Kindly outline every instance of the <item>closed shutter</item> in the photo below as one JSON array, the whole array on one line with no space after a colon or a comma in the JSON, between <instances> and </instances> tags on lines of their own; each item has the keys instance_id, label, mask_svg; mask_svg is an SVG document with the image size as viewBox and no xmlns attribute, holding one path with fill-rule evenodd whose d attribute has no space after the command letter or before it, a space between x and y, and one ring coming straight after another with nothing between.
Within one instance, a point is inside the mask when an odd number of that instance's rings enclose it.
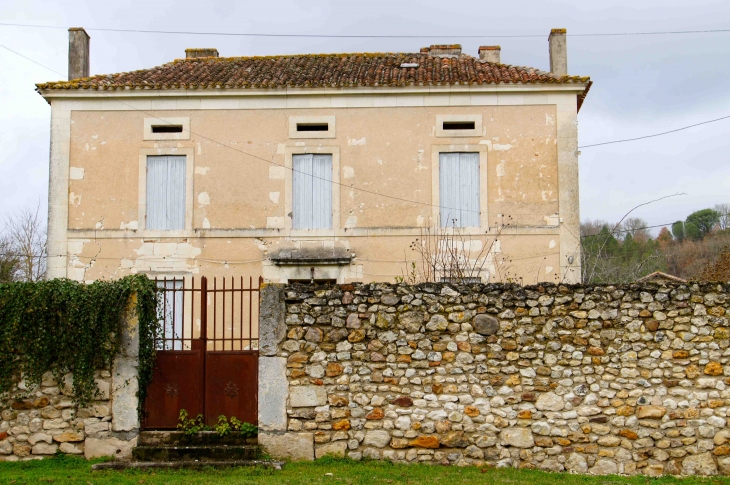
<instances>
[{"instance_id":1,"label":"closed shutter","mask_svg":"<svg viewBox=\"0 0 730 485\"><path fill-rule=\"evenodd\" d=\"M480 223L479 153L441 153L439 163L440 207L440 218L442 227L479 227Z\"/></svg>"},{"instance_id":2,"label":"closed shutter","mask_svg":"<svg viewBox=\"0 0 730 485\"><path fill-rule=\"evenodd\" d=\"M186 163L186 156L148 156L147 161L146 206L146 228L154 230L185 230L185 213L186 203L185 199L186 185L185 181Z\"/></svg>"},{"instance_id":3,"label":"closed shutter","mask_svg":"<svg viewBox=\"0 0 730 485\"><path fill-rule=\"evenodd\" d=\"M323 229L332 227L332 155L306 154L304 155L294 155L293 160L292 208L293 214L293 229Z\"/></svg>"},{"instance_id":4,"label":"closed shutter","mask_svg":"<svg viewBox=\"0 0 730 485\"><path fill-rule=\"evenodd\" d=\"M460 189L459 193L460 199L460 227L480 227L480 218L479 153L460 153Z\"/></svg>"}]
</instances>

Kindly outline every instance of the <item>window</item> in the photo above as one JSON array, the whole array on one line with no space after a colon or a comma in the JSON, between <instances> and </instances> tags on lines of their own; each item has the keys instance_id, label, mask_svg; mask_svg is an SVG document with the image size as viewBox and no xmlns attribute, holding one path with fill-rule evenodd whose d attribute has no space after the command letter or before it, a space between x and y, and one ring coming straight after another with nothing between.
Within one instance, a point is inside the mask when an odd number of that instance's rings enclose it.
<instances>
[{"instance_id":1,"label":"window","mask_svg":"<svg viewBox=\"0 0 730 485\"><path fill-rule=\"evenodd\" d=\"M153 125L151 127L152 133L182 133L183 129L182 125Z\"/></svg>"},{"instance_id":2,"label":"window","mask_svg":"<svg viewBox=\"0 0 730 485\"><path fill-rule=\"evenodd\" d=\"M164 329L162 339L157 340L157 350L188 350L183 348L183 319L184 301L183 280L170 280L156 281L158 289L157 315L162 317L162 324ZM189 335L186 339L190 339Z\"/></svg>"},{"instance_id":3,"label":"window","mask_svg":"<svg viewBox=\"0 0 730 485\"><path fill-rule=\"evenodd\" d=\"M292 161L293 175L292 192L292 216L294 229L323 229L332 228L332 154L302 154L293 156Z\"/></svg>"},{"instance_id":4,"label":"window","mask_svg":"<svg viewBox=\"0 0 730 485\"><path fill-rule=\"evenodd\" d=\"M155 230L185 230L186 190L186 156L147 156L146 204L146 229Z\"/></svg>"},{"instance_id":5,"label":"window","mask_svg":"<svg viewBox=\"0 0 730 485\"><path fill-rule=\"evenodd\" d=\"M444 121L442 126L444 130L475 130L475 121L466 121L462 122L458 121Z\"/></svg>"},{"instance_id":6,"label":"window","mask_svg":"<svg viewBox=\"0 0 730 485\"><path fill-rule=\"evenodd\" d=\"M329 127L328 123L297 123L296 128L298 132L322 131L328 131Z\"/></svg>"},{"instance_id":7,"label":"window","mask_svg":"<svg viewBox=\"0 0 730 485\"><path fill-rule=\"evenodd\" d=\"M440 219L442 227L479 227L480 221L479 153L447 153L439 153L439 173Z\"/></svg>"},{"instance_id":8,"label":"window","mask_svg":"<svg viewBox=\"0 0 730 485\"><path fill-rule=\"evenodd\" d=\"M436 129L435 136L452 138L457 137L479 137L483 136L482 127L482 115L478 114L445 114L443 115L436 115Z\"/></svg>"},{"instance_id":9,"label":"window","mask_svg":"<svg viewBox=\"0 0 730 485\"><path fill-rule=\"evenodd\" d=\"M290 116L288 121L289 125L289 138L297 139L308 138L336 138L336 120L335 116L327 115L325 116Z\"/></svg>"},{"instance_id":10,"label":"window","mask_svg":"<svg viewBox=\"0 0 730 485\"><path fill-rule=\"evenodd\" d=\"M143 140L190 140L190 117L163 118L159 117L144 118L144 129Z\"/></svg>"}]
</instances>

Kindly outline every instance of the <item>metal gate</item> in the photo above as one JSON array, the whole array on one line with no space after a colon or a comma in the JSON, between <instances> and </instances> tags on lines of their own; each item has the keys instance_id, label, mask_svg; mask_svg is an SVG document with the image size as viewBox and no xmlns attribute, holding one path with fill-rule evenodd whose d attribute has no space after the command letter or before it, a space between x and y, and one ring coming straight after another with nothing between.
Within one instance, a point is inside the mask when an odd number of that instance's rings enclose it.
<instances>
[{"instance_id":1,"label":"metal gate","mask_svg":"<svg viewBox=\"0 0 730 485\"><path fill-rule=\"evenodd\" d=\"M242 421L256 424L258 412L258 311L260 287L263 279L259 278L255 288L253 279L233 278L212 279L212 287L206 277L200 277L197 286L195 278L157 279L159 314L164 324L162 333L156 343L157 357L152 381L148 387L144 408L143 427L147 429L171 429L176 427L180 410L185 409L191 417L202 414L209 425L216 424L219 415L234 416Z\"/></svg>"}]
</instances>

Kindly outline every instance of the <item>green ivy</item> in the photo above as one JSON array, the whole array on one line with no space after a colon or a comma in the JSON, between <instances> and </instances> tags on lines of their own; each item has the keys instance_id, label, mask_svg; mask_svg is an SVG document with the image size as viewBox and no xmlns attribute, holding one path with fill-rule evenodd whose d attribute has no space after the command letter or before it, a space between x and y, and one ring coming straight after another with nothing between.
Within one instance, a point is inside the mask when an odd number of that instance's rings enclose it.
<instances>
[{"instance_id":1,"label":"green ivy","mask_svg":"<svg viewBox=\"0 0 730 485\"><path fill-rule=\"evenodd\" d=\"M68 372L73 374L73 399L78 406L85 406L99 396L95 380L95 370L111 369L113 360L120 350L123 321L135 311L139 322L139 365L138 370L140 406L144 399L147 386L151 380L155 357L154 340L161 330L158 318L155 282L142 275L135 275L112 281L98 281L88 284L63 279L35 282L19 282L0 285L0 395L8 397L20 374L30 386L40 384L44 372L51 371L59 383Z\"/></svg>"}]
</instances>

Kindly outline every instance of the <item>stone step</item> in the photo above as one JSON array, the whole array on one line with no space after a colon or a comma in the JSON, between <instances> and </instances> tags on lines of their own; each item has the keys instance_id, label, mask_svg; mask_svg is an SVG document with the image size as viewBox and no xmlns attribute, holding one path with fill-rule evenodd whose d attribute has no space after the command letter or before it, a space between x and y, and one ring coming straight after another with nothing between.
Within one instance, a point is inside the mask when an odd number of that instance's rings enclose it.
<instances>
[{"instance_id":1,"label":"stone step","mask_svg":"<svg viewBox=\"0 0 730 485\"><path fill-rule=\"evenodd\" d=\"M133 461L143 462L199 461L214 462L231 461L245 461L258 459L261 455L261 451L258 445L204 445L166 446L138 446L132 450Z\"/></svg>"},{"instance_id":2,"label":"stone step","mask_svg":"<svg viewBox=\"0 0 730 485\"><path fill-rule=\"evenodd\" d=\"M139 461L135 462L119 461L115 461L99 463L92 465L92 470L113 470L136 469L199 469L211 467L216 468L245 467L258 466L281 470L285 462L272 460L238 460L216 461L200 461L186 460L184 461L149 461L145 462Z\"/></svg>"},{"instance_id":3,"label":"stone step","mask_svg":"<svg viewBox=\"0 0 730 485\"><path fill-rule=\"evenodd\" d=\"M221 437L216 432L208 431L200 432L193 435L187 435L179 431L144 431L139 434L138 441L138 445L143 446L182 446L217 445L257 445L257 437L250 437L246 438L237 433L232 432L225 436Z\"/></svg>"}]
</instances>

